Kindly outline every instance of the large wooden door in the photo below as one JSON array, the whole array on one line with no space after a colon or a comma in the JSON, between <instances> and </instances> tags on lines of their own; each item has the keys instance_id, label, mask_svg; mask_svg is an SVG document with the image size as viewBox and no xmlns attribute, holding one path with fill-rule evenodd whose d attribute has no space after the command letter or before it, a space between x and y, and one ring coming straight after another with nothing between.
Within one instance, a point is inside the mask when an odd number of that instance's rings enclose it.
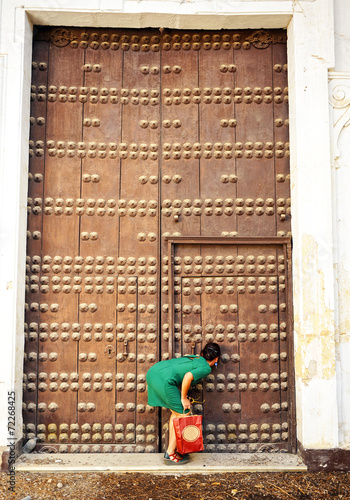
<instances>
[{"instance_id":1,"label":"large wooden door","mask_svg":"<svg viewBox=\"0 0 350 500\"><path fill-rule=\"evenodd\" d=\"M292 367L292 314L284 309L290 301L290 283L286 286L290 260L288 237L290 233L288 110L286 36L284 31L230 31L208 32L64 28L37 28L33 50L33 65L28 214L27 294L24 394L24 416L26 436L38 435L40 446L67 452L157 452L166 431L157 410L148 406L145 378L148 369L158 360L196 351L210 339L221 343L223 355L219 368L197 390L206 401L195 408L204 413L207 451L225 451L294 450L293 390Z\"/></svg>"}]
</instances>

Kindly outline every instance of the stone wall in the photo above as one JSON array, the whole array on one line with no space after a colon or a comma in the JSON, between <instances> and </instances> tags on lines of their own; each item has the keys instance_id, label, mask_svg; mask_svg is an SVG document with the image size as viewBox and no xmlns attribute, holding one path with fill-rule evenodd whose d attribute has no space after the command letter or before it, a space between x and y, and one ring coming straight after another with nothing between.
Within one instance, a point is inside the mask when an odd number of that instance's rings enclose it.
<instances>
[{"instance_id":1,"label":"stone wall","mask_svg":"<svg viewBox=\"0 0 350 500\"><path fill-rule=\"evenodd\" d=\"M31 64L32 24L132 27L163 27L216 29L221 28L288 28L293 255L297 437L304 450L325 450L350 449L350 371L348 362L350 351L349 259L350 229L348 192L350 155L349 143L350 65L348 56L350 45L350 9L348 0L277 0L273 1L253 0L230 1L96 0L87 3L82 0L24 0L20 7L12 0L3 0L0 21L0 117L0 288L2 328L0 339L1 362L0 368L0 448L5 451L7 443L7 392L16 389L16 439L21 439L21 388L22 380L25 255L26 231L26 206Z\"/></svg>"}]
</instances>

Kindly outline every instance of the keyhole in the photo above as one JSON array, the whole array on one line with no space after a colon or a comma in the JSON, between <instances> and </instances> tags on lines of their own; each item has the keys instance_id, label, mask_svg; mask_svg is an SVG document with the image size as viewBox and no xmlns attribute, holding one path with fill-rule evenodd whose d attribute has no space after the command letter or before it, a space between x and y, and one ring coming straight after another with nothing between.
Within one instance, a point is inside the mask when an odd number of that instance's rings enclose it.
<instances>
[{"instance_id":1,"label":"keyhole","mask_svg":"<svg viewBox=\"0 0 350 500\"><path fill-rule=\"evenodd\" d=\"M111 345L107 345L105 348L105 354L108 358L112 358L114 356L115 352L115 348Z\"/></svg>"}]
</instances>

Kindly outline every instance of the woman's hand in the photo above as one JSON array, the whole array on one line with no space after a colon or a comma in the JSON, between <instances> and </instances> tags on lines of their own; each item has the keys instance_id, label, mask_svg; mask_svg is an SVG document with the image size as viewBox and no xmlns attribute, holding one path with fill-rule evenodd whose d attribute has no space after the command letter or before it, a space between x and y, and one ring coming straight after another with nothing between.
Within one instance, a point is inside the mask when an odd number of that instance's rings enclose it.
<instances>
[{"instance_id":1,"label":"woman's hand","mask_svg":"<svg viewBox=\"0 0 350 500\"><path fill-rule=\"evenodd\" d=\"M181 401L182 405L185 411L186 410L191 408L191 404L187 396L186 398L182 398Z\"/></svg>"}]
</instances>

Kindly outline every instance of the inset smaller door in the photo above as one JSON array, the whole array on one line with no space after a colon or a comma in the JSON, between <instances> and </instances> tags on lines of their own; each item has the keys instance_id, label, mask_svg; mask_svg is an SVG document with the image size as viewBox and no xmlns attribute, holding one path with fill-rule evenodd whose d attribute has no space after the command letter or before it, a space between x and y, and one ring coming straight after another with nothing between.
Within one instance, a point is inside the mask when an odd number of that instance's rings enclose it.
<instances>
[{"instance_id":1,"label":"inset smaller door","mask_svg":"<svg viewBox=\"0 0 350 500\"><path fill-rule=\"evenodd\" d=\"M204 415L205 447L207 452L295 451L292 331L290 291L290 240L286 238L201 238L173 237L168 239L170 260L169 285L171 316L169 348L171 355L199 354L204 345L210 342L218 342L222 352L219 364L203 382L197 385L193 392L195 412Z\"/></svg>"}]
</instances>

